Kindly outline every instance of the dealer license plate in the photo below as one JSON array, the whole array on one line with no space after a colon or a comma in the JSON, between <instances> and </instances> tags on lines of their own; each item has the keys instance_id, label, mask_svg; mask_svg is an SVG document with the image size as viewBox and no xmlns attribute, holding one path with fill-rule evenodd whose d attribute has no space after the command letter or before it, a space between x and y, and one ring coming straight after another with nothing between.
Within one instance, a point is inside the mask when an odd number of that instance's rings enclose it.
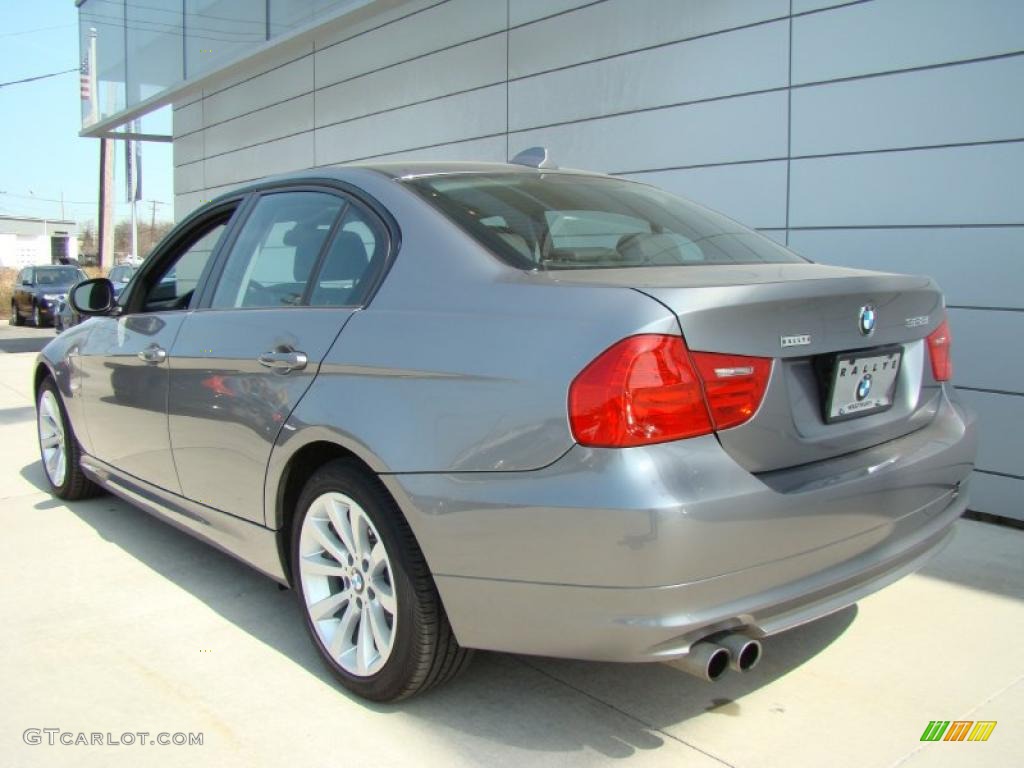
<instances>
[{"instance_id":1,"label":"dealer license plate","mask_svg":"<svg viewBox=\"0 0 1024 768\"><path fill-rule=\"evenodd\" d=\"M866 350L854 353L839 353L835 359L825 421L835 422L879 412L891 408L903 352L902 346L882 349Z\"/></svg>"}]
</instances>

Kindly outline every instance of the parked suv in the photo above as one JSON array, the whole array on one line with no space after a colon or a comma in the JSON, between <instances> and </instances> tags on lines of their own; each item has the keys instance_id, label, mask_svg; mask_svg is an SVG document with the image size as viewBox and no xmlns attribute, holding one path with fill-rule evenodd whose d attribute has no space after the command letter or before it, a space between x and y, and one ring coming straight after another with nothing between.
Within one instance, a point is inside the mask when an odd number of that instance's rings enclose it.
<instances>
[{"instance_id":1,"label":"parked suv","mask_svg":"<svg viewBox=\"0 0 1024 768\"><path fill-rule=\"evenodd\" d=\"M17 275L11 302L10 322L15 325L23 325L27 317L36 328L52 323L56 315L59 305L66 297L69 290L74 284L87 279L86 275L79 267L60 265L51 266L32 266L23 268Z\"/></svg>"}]
</instances>

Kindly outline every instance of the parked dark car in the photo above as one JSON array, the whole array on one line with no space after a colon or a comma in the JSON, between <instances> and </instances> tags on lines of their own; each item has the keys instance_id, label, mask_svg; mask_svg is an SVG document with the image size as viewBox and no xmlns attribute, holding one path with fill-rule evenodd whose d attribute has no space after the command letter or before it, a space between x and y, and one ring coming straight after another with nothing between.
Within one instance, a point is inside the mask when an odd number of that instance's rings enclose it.
<instances>
[{"instance_id":1,"label":"parked dark car","mask_svg":"<svg viewBox=\"0 0 1024 768\"><path fill-rule=\"evenodd\" d=\"M18 273L11 302L10 322L15 325L23 325L27 317L36 328L53 323L58 311L60 303L66 299L68 291L74 284L87 279L87 275L78 267L65 265L27 266Z\"/></svg>"},{"instance_id":2,"label":"parked dark car","mask_svg":"<svg viewBox=\"0 0 1024 768\"><path fill-rule=\"evenodd\" d=\"M54 324L57 332L59 333L68 328L78 324L84 319L80 314L76 312L70 302L65 298L59 305L54 316ZM119 298L121 294L130 281L136 270L134 266L125 264L114 267L109 273L108 278L113 286L115 298Z\"/></svg>"},{"instance_id":3,"label":"parked dark car","mask_svg":"<svg viewBox=\"0 0 1024 768\"><path fill-rule=\"evenodd\" d=\"M296 591L304 624L330 671L349 689L374 700L397 700L452 678L476 649L608 661L667 661L707 681L757 664L761 639L837 611L920 567L947 542L964 508L976 450L975 419L952 388L951 340L941 291L932 279L811 263L774 241L707 209L632 180L513 164L419 163L324 168L256 182L219 197L183 220L146 259L119 302L105 278L80 283L69 296L80 314L96 316L50 341L37 360L33 376L43 473L57 498L80 499L105 489L215 545ZM889 634L898 643L903 624L925 621L938 607L907 603ZM169 614L154 633L174 629Z\"/></svg>"}]
</instances>

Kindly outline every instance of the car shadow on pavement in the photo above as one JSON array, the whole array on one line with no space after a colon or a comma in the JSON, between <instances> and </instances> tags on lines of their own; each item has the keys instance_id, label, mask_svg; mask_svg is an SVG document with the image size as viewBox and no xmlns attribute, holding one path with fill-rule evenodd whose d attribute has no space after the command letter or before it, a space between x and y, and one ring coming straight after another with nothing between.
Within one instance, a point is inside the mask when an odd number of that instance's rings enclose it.
<instances>
[{"instance_id":1,"label":"car shadow on pavement","mask_svg":"<svg viewBox=\"0 0 1024 768\"><path fill-rule=\"evenodd\" d=\"M379 713L397 713L421 719L437 732L454 732L476 760L487 761L496 745L532 752L569 753L587 749L618 759L669 745L682 748L681 740L665 731L694 717L709 713L726 717L743 716L743 696L798 668L836 640L856 618L856 606L765 641L765 659L753 670L742 675L730 671L715 684L704 683L669 664L617 664L584 662L479 652L465 673L455 682L398 705L381 705L365 702L344 691L326 671L307 637L300 609L292 594L238 561L110 495L91 500L67 503L48 498L37 503L39 510L66 507L103 538L203 602L220 615L338 690L348 701ZM45 491L45 480L39 462L24 467L20 472L27 481Z\"/></svg>"}]
</instances>

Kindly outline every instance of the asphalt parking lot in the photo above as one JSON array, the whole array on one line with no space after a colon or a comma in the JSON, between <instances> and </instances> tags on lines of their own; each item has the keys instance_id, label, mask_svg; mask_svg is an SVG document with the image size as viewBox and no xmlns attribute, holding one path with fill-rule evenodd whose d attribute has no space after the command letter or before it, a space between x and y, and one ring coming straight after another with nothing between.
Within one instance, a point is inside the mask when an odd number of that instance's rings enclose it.
<instances>
[{"instance_id":1,"label":"asphalt parking lot","mask_svg":"<svg viewBox=\"0 0 1024 768\"><path fill-rule=\"evenodd\" d=\"M37 451L30 375L35 354L54 331L0 327L0 561L3 572L0 672L6 701L0 712L0 765L51 765L388 766L555 766L603 764L754 767L763 766L1011 766L1024 752L1024 531L961 520L956 540L923 571L824 620L766 640L764 662L744 676L729 672L718 684L704 684L669 664L636 665L597 664L483 653L456 683L400 705L378 706L353 698L332 683L307 640L293 595L225 556L110 496L66 505L48 495ZM33 728L120 736L125 733L203 733L203 745L73 745L25 744L24 732ZM997 720L988 742L920 742L925 727L933 720Z\"/></svg>"}]
</instances>

